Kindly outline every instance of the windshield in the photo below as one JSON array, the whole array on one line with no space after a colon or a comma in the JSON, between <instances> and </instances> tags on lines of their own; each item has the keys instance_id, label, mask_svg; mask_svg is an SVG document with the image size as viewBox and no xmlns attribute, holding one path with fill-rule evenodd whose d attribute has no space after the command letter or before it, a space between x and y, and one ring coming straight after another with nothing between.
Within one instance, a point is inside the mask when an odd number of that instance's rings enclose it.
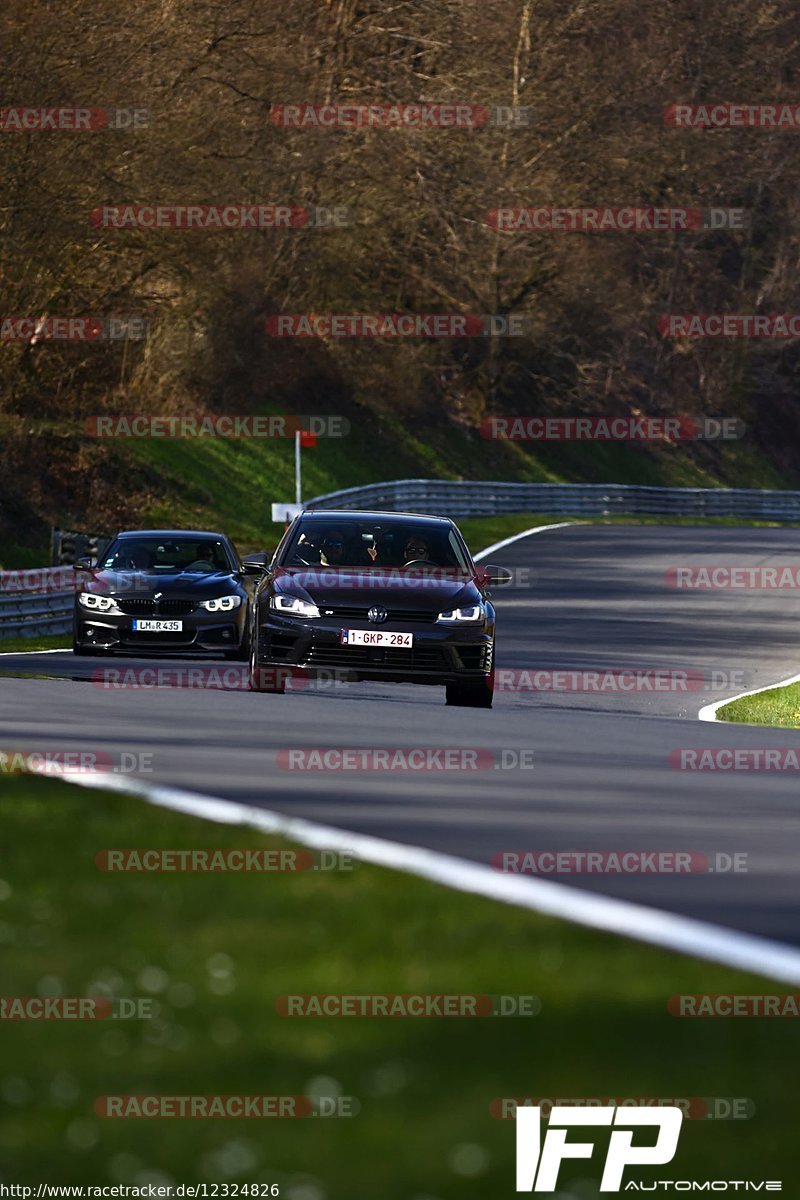
<instances>
[{"instance_id":1,"label":"windshield","mask_svg":"<svg viewBox=\"0 0 800 1200\"><path fill-rule=\"evenodd\" d=\"M469 572L469 566L458 539L451 526L408 522L354 521L332 522L311 520L301 522L283 556L281 565L285 567L317 566L365 569L393 569L414 568L447 569Z\"/></svg>"},{"instance_id":2,"label":"windshield","mask_svg":"<svg viewBox=\"0 0 800 1200\"><path fill-rule=\"evenodd\" d=\"M165 538L123 538L112 543L101 562L102 569L117 571L139 571L159 574L176 573L205 574L217 572L230 572L233 568L221 540L206 538L167 539Z\"/></svg>"}]
</instances>

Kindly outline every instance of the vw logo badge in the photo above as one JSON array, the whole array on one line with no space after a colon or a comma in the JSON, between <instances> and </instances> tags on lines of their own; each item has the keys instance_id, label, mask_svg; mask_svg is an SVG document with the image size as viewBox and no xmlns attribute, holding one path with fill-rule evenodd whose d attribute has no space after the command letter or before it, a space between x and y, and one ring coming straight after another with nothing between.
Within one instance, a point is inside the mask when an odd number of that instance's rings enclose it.
<instances>
[{"instance_id":1,"label":"vw logo badge","mask_svg":"<svg viewBox=\"0 0 800 1200\"><path fill-rule=\"evenodd\" d=\"M386 621L388 615L387 610L381 607L371 607L368 611L368 619L373 623L382 623Z\"/></svg>"}]
</instances>

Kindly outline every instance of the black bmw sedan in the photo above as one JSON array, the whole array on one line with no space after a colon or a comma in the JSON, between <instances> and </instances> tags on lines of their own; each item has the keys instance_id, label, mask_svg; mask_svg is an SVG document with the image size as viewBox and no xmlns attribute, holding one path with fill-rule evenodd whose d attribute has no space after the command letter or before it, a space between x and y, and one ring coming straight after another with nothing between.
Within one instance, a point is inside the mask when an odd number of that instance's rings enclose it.
<instances>
[{"instance_id":1,"label":"black bmw sedan","mask_svg":"<svg viewBox=\"0 0 800 1200\"><path fill-rule=\"evenodd\" d=\"M457 526L446 518L401 513L309 511L300 514L287 530L257 590L252 612L250 670L250 688L262 692L283 692L291 676L320 676L348 681L372 680L445 686L447 704L486 708L492 705L495 613L487 587L510 582L510 572L502 568L476 567Z\"/></svg>"},{"instance_id":2,"label":"black bmw sedan","mask_svg":"<svg viewBox=\"0 0 800 1200\"><path fill-rule=\"evenodd\" d=\"M118 533L95 564L89 559L77 559L75 567L81 574L75 597L73 651L82 655L110 654L116 651L190 653L222 652L227 658L248 660L249 608L256 583L247 576L261 574L264 566L242 562L231 540L219 533L182 530L143 530Z\"/></svg>"}]
</instances>

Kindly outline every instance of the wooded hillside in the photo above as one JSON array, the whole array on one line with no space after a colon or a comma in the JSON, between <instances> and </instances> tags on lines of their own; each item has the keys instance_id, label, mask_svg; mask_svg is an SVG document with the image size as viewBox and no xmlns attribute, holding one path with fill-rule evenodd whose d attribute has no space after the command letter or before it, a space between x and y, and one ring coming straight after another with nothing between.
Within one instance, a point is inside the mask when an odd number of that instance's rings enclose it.
<instances>
[{"instance_id":1,"label":"wooded hillside","mask_svg":"<svg viewBox=\"0 0 800 1200\"><path fill-rule=\"evenodd\" d=\"M342 412L363 423L381 451L359 476L396 476L396 429L472 446L466 474L526 476L526 448L509 453L480 441L479 421L488 414L707 414L742 418L749 430L740 456L694 443L672 449L715 479L746 486L772 476L796 487L800 473L797 339L664 339L657 322L666 313L789 313L800 310L800 127L675 128L664 115L672 103L800 104L800 16L791 0L676 0L659 4L627 0L301 0L282 6L247 0L150 0L134 5L5 0L0 21L3 108L76 106L146 112L124 128L19 130L6 117L0 136L1 315L143 317L149 330L141 340L0 342L0 501L3 530L68 518L100 526L144 514L163 494L161 473L124 446L81 437L84 416L104 412ZM521 337L280 339L265 333L270 313L520 314L526 329ZM352 223L333 228L197 229L106 228L90 215L102 206L267 204L348 209ZM741 228L591 232L497 230L486 217L490 209L625 206L745 210ZM488 123L432 128L281 127L280 105L399 104L481 105ZM591 459L558 460L540 448L555 475L591 477ZM657 447L630 450L650 457L653 483L669 474ZM520 123L496 123L495 108L523 110Z\"/></svg>"}]
</instances>

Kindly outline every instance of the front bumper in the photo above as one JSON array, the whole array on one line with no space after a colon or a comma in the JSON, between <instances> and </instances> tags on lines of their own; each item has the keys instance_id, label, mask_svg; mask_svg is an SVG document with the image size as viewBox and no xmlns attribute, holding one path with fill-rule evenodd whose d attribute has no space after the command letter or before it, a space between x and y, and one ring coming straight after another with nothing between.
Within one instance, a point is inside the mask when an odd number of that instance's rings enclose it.
<instances>
[{"instance_id":1,"label":"front bumper","mask_svg":"<svg viewBox=\"0 0 800 1200\"><path fill-rule=\"evenodd\" d=\"M127 614L117 615L93 612L76 603L74 625L76 647L89 649L96 648L149 654L154 653L226 652L239 649L246 634L247 624L246 605L242 604L234 612L220 614L198 609L179 617L183 626L180 632L143 632L133 630L134 617ZM176 619L170 614L156 614L153 619Z\"/></svg>"},{"instance_id":2,"label":"front bumper","mask_svg":"<svg viewBox=\"0 0 800 1200\"><path fill-rule=\"evenodd\" d=\"M424 625L393 619L389 626L393 632L412 632L415 643L411 649L379 648L363 646L341 646L340 637L343 628L375 631L376 625L357 618L333 621L325 618L309 620L282 617L271 609L259 614L257 645L259 667L301 667L304 674L337 678L350 681L369 680L440 685L486 679L492 672L494 624L488 621L476 626L445 626L432 623Z\"/></svg>"}]
</instances>

